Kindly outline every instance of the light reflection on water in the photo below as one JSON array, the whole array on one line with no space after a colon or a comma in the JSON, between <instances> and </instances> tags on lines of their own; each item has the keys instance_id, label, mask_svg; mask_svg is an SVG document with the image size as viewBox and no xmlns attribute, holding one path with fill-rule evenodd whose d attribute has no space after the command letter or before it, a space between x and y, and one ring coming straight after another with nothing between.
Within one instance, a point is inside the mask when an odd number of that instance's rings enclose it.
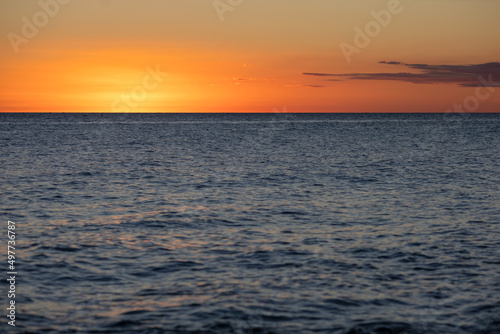
<instances>
[{"instance_id":1,"label":"light reflection on water","mask_svg":"<svg viewBox=\"0 0 500 334\"><path fill-rule=\"evenodd\" d=\"M19 332L90 333L122 332L223 333L334 333L363 332L447 333L496 332L499 324L499 265L500 165L499 146L500 118L494 114L442 123L439 115L289 115L281 122L278 115L205 115L206 120L192 119L193 115L147 115L144 121L131 116L105 116L59 115L40 115L25 119L0 114L3 171L2 184L5 199L0 206L4 218L17 221L21 245L19 265L23 280L19 285Z\"/></svg>"}]
</instances>

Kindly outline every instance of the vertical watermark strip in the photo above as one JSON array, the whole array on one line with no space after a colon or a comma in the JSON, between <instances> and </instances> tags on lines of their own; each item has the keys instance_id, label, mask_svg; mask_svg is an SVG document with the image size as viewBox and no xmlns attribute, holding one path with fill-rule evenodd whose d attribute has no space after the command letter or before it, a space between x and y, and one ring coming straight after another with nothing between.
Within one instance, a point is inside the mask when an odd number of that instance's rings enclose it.
<instances>
[{"instance_id":1,"label":"vertical watermark strip","mask_svg":"<svg viewBox=\"0 0 500 334\"><path fill-rule=\"evenodd\" d=\"M16 255L15 251L16 241L16 235L15 231L16 227L16 223L9 220L7 227L7 236L8 240L7 245L7 281L9 284L9 288L7 296L9 301L7 309L7 318L9 319L8 324L15 327L16 315L16 302L15 298L16 288L16 278L17 274L16 267Z\"/></svg>"}]
</instances>

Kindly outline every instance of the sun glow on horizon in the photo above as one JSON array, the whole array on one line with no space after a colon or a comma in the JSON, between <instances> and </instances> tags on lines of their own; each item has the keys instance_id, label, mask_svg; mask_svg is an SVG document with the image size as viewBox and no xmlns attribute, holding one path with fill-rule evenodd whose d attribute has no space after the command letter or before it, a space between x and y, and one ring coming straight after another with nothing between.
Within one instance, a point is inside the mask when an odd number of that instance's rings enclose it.
<instances>
[{"instance_id":1,"label":"sun glow on horizon","mask_svg":"<svg viewBox=\"0 0 500 334\"><path fill-rule=\"evenodd\" d=\"M394 60L408 63L462 65L491 63L500 59L500 47L496 41L498 36L491 27L498 25L494 8L500 10L500 2L477 3L443 1L438 3L401 1L403 10L376 35L347 62L339 45L346 43L356 44L357 34L373 19L372 11L386 10L388 1L313 2L301 0L253 1L226 13L223 21L211 5L204 6L193 0L177 1L151 0L146 7L133 0L121 0L104 7L97 2L74 1L59 8L59 12L38 29L36 36L19 45L17 54L6 37L0 44L0 74L0 112L269 112L286 106L289 112L442 112L474 93L474 88L444 82L417 84L403 81L302 75L306 73L395 73L400 70L379 63ZM36 3L4 2L0 6L1 19L0 32L7 36L11 33L23 34L23 15L30 19L40 8ZM496 91L474 111L499 111L500 95ZM421 23L422 15L432 13L424 27ZM452 16L449 12L451 2L456 10ZM161 74L161 78L150 73L150 69ZM134 21L133 30L130 25L132 17ZM442 42L457 40L461 43ZM457 26L462 21L469 24Z\"/></svg>"}]
</instances>

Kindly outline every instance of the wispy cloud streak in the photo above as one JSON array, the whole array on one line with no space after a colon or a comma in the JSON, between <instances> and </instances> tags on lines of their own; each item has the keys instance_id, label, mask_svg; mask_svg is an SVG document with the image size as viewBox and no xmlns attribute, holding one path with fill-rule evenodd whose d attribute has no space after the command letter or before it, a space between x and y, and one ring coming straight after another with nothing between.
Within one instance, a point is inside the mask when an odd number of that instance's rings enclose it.
<instances>
[{"instance_id":1,"label":"wispy cloud streak","mask_svg":"<svg viewBox=\"0 0 500 334\"><path fill-rule=\"evenodd\" d=\"M306 72L302 75L323 77L327 81L339 81L339 77L345 80L360 80L399 81L417 84L455 84L464 87L475 87L478 85L482 85L486 87L500 87L500 83L493 80L500 77L500 63L496 62L491 62L482 64L468 65L440 65L418 64L410 64L394 61L381 61L380 64L404 67L414 70L421 71L416 73L408 72L386 73L347 73L343 74L317 73ZM324 77L334 77L337 79L327 79Z\"/></svg>"}]
</instances>

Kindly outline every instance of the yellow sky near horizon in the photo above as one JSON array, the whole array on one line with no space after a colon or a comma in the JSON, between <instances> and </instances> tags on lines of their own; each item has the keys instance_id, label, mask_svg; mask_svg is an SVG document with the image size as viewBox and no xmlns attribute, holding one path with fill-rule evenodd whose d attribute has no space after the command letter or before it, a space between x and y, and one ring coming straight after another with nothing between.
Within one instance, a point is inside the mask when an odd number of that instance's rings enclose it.
<instances>
[{"instance_id":1,"label":"yellow sky near horizon","mask_svg":"<svg viewBox=\"0 0 500 334\"><path fill-rule=\"evenodd\" d=\"M108 112L119 111L142 112L268 112L286 107L290 112L443 112L475 93L475 88L442 81L430 84L385 80L355 80L343 77L309 76L302 73L321 73L325 74L419 72L418 70L378 63L382 61L396 61L411 64L448 65L466 65L500 62L499 23L500 0L402 0L385 27L380 25L367 46L356 47L354 27L358 27L364 32L367 23L376 22L372 12L389 11L397 5L397 0L208 0L25 0L21 1L3 1L0 5L0 73L0 112ZM472 111L499 112L500 96L495 88L493 92ZM342 42L358 48L347 60L340 47ZM150 69L160 69L161 79L154 81ZM26 22L39 31L28 31Z\"/></svg>"}]
</instances>

